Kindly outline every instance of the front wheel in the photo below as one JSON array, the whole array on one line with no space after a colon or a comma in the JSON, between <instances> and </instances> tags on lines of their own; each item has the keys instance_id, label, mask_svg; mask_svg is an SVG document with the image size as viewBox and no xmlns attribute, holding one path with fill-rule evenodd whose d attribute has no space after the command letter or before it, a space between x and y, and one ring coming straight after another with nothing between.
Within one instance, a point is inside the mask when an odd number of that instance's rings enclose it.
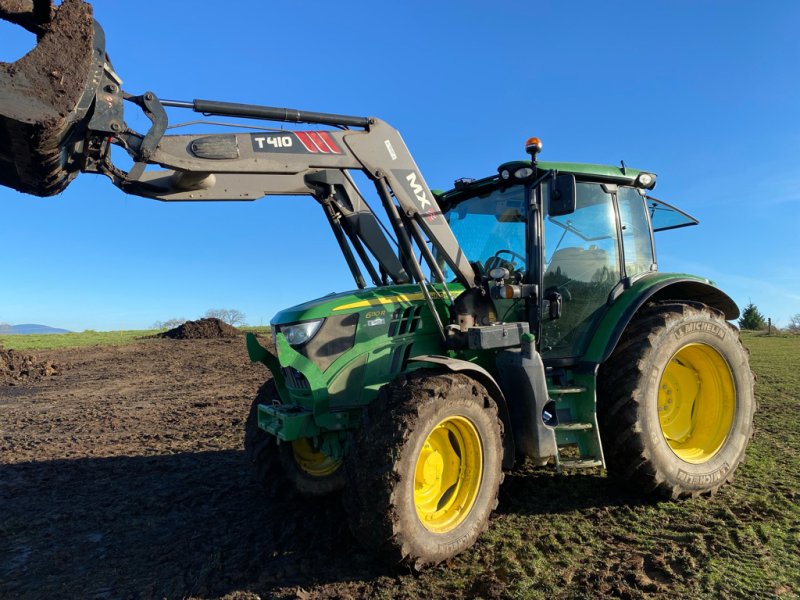
<instances>
[{"instance_id":1,"label":"front wheel","mask_svg":"<svg viewBox=\"0 0 800 600\"><path fill-rule=\"evenodd\" d=\"M311 439L303 438L290 442L279 443L276 437L258 427L257 413L259 404L270 404L279 397L274 381L268 380L260 389L250 408L245 428L244 445L247 456L254 466L257 479L267 491L286 491L287 484L296 491L305 496L324 496L340 490L344 483L342 461L331 458L313 447Z\"/></svg>"},{"instance_id":2,"label":"front wheel","mask_svg":"<svg viewBox=\"0 0 800 600\"><path fill-rule=\"evenodd\" d=\"M745 451L753 430L753 417L756 407L747 352L739 340L738 331L726 322L719 313L702 304L670 303L647 306L629 325L613 354L601 368L598 384L598 414L608 472L637 488L676 498L714 492L731 479L735 470L744 459Z\"/></svg>"},{"instance_id":3,"label":"front wheel","mask_svg":"<svg viewBox=\"0 0 800 600\"><path fill-rule=\"evenodd\" d=\"M416 568L440 562L471 546L488 524L489 516L497 504L497 495L502 476L502 426L497 415L497 407L483 386L465 375L453 374L432 374L422 371L401 378L385 386L376 401L369 407L366 421L353 444L345 462L346 483L344 497L352 531L358 540L394 563L408 564Z\"/></svg>"}]
</instances>

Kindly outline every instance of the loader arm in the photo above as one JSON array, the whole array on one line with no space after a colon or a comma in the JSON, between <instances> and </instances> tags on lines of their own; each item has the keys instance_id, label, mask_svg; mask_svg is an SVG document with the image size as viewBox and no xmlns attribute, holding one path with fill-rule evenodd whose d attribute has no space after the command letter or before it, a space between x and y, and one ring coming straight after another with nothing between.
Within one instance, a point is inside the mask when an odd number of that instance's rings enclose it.
<instances>
[{"instance_id":1,"label":"loader arm","mask_svg":"<svg viewBox=\"0 0 800 600\"><path fill-rule=\"evenodd\" d=\"M359 288L367 286L355 256L359 256L374 284L417 282L437 322L443 338L447 337L431 296L440 295L427 281L420 262L428 263L433 279L445 284L441 264L446 264L467 290L480 284L399 132L380 119L206 100L162 101L151 91L138 96L124 92L105 52L105 36L99 24L91 19L91 7L81 0L65 0L56 8L43 1L27 3L0 0L0 16L40 33L37 48L13 65L0 64L0 123L10 134L4 137L0 130L0 183L24 192L44 196L60 193L78 172L103 174L126 193L164 201L247 201L270 195L311 195L321 204ZM322 126L307 130L267 129L226 134L166 135L169 125L166 108L192 110L201 114ZM50 106L36 106L38 81L58 56L67 56L80 70L65 81L71 94L53 92ZM348 172L361 171L373 182L395 237L396 251ZM130 130L125 121L125 107L136 106L152 121L146 134ZM127 172L112 161L111 146L121 146L135 162ZM445 301L452 306L453 299L444 285ZM46 180L39 181L38 173L46 173ZM378 263L377 270L368 254Z\"/></svg>"},{"instance_id":2,"label":"loader arm","mask_svg":"<svg viewBox=\"0 0 800 600\"><path fill-rule=\"evenodd\" d=\"M192 102L160 101L149 91L142 101L133 97L129 99L142 105L148 116L156 115L151 130L157 132L157 143L153 149L148 146L148 136L132 132L111 133L110 143L123 146L138 164L156 164L166 170L144 171L135 167L127 174L110 167L107 146L88 169L108 175L116 185L128 193L164 201L230 201L253 200L269 195L310 195L320 199L319 184L321 173L339 181L346 178L348 190L362 200L355 203L362 208L365 204L347 171L362 171L373 181L399 237L419 241L414 230L418 227L465 287L475 287L475 274L454 236L435 199L398 131L380 119L304 112L291 109L196 100ZM279 130L268 132L198 135L163 135L166 126L164 106L191 107L196 113L330 125L364 124L362 130ZM120 113L115 120L124 123Z\"/></svg>"}]
</instances>

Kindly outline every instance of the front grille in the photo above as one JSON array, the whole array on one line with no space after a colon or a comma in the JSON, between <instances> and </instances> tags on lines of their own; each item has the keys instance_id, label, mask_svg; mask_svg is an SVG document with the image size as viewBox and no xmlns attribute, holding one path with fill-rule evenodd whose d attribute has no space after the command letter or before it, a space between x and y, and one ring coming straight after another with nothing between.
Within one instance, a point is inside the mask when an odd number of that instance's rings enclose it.
<instances>
[{"instance_id":1,"label":"front grille","mask_svg":"<svg viewBox=\"0 0 800 600\"><path fill-rule=\"evenodd\" d=\"M281 369L284 376L287 387L298 389L310 389L310 384L304 375L297 370L291 367L286 367Z\"/></svg>"}]
</instances>

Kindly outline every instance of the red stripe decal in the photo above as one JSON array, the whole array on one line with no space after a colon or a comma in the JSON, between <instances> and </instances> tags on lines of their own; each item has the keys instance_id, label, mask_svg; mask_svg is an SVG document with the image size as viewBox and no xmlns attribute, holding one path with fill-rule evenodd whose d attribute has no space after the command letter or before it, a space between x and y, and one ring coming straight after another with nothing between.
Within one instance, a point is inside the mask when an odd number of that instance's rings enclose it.
<instances>
[{"instance_id":1,"label":"red stripe decal","mask_svg":"<svg viewBox=\"0 0 800 600\"><path fill-rule=\"evenodd\" d=\"M322 139L317 132L313 131L308 131L310 132L306 132L308 136L311 140L319 149L323 153L330 153L330 150Z\"/></svg>"},{"instance_id":2,"label":"red stripe decal","mask_svg":"<svg viewBox=\"0 0 800 600\"><path fill-rule=\"evenodd\" d=\"M306 131L306 134L313 144L324 154L330 154L330 151L316 131Z\"/></svg>"},{"instance_id":3,"label":"red stripe decal","mask_svg":"<svg viewBox=\"0 0 800 600\"><path fill-rule=\"evenodd\" d=\"M306 132L296 131L295 134L300 141L309 152L315 153L319 152L316 146L308 137Z\"/></svg>"},{"instance_id":4,"label":"red stripe decal","mask_svg":"<svg viewBox=\"0 0 800 600\"><path fill-rule=\"evenodd\" d=\"M324 131L319 131L319 135L325 142L333 153L341 154L342 152L335 142L332 136L328 132Z\"/></svg>"}]
</instances>

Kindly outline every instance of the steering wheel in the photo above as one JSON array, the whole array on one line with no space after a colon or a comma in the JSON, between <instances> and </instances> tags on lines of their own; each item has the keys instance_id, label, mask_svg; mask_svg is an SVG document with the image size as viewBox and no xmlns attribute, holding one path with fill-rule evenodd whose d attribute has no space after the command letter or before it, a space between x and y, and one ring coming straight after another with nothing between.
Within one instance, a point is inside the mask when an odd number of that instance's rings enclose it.
<instances>
[{"instance_id":1,"label":"steering wheel","mask_svg":"<svg viewBox=\"0 0 800 600\"><path fill-rule=\"evenodd\" d=\"M500 249L493 256L486 260L485 271L488 272L497 267L508 267L510 272L516 271L518 269L509 268L514 261L507 261L500 258L500 255L507 254L519 259L524 266L526 258L510 249Z\"/></svg>"}]
</instances>

